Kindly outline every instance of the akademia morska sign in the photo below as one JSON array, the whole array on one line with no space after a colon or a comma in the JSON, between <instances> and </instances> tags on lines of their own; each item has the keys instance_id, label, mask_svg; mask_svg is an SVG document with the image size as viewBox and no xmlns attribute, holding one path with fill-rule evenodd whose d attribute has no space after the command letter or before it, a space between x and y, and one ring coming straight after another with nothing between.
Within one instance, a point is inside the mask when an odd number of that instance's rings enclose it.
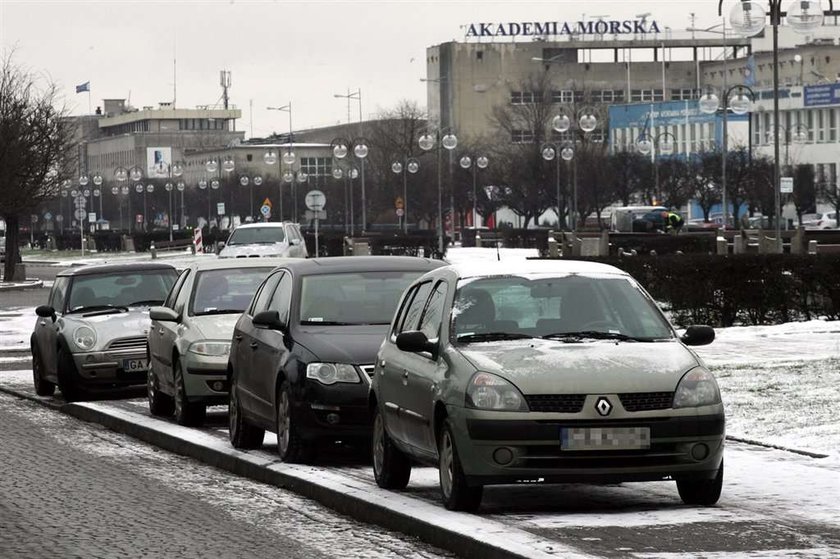
<instances>
[{"instance_id":1,"label":"akademia morska sign","mask_svg":"<svg viewBox=\"0 0 840 559\"><path fill-rule=\"evenodd\" d=\"M467 27L466 37L491 37L542 36L573 35L638 34L657 33L661 31L656 21L648 21L641 19L633 20L608 20L565 22L550 21L546 22L471 23Z\"/></svg>"}]
</instances>

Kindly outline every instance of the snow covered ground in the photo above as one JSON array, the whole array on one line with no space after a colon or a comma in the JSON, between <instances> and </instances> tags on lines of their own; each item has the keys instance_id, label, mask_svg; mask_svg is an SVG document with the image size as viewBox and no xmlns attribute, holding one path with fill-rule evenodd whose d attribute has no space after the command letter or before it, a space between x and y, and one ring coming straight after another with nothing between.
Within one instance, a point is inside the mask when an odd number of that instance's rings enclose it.
<instances>
[{"instance_id":1,"label":"snow covered ground","mask_svg":"<svg viewBox=\"0 0 840 559\"><path fill-rule=\"evenodd\" d=\"M697 348L697 352L716 375L720 384L727 413L727 433L731 436L783 447L829 455L826 461L840 463L840 423L834 407L840 388L840 321L813 320L772 326L735 327L717 330L717 339L710 345ZM0 352L28 347L28 340L35 321L34 308L0 309ZM455 247L448 252L448 260L454 263L470 264L497 260L496 249ZM536 249L500 249L498 256L512 267L537 254ZM208 256L179 255L167 260L181 266L194 259ZM12 357L0 357L1 362Z\"/></svg>"}]
</instances>

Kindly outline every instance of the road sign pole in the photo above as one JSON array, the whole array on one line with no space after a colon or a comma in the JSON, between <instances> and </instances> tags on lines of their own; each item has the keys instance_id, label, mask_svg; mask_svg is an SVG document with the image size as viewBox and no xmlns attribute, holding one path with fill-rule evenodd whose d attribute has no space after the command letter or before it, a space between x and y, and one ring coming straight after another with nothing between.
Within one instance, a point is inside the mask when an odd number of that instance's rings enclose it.
<instances>
[{"instance_id":1,"label":"road sign pole","mask_svg":"<svg viewBox=\"0 0 840 559\"><path fill-rule=\"evenodd\" d=\"M315 256L318 257L319 255L319 220L316 216L315 223Z\"/></svg>"}]
</instances>

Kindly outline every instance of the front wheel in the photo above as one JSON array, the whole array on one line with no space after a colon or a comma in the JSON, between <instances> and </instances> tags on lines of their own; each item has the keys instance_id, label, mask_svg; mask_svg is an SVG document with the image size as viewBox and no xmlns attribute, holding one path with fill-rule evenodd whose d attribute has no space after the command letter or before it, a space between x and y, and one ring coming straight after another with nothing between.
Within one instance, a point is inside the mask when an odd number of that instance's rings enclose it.
<instances>
[{"instance_id":1,"label":"front wheel","mask_svg":"<svg viewBox=\"0 0 840 559\"><path fill-rule=\"evenodd\" d=\"M58 352L57 365L58 388L67 402L74 402L83 398L83 393L77 382L76 376L77 376L76 366L71 353L64 347L60 347Z\"/></svg>"},{"instance_id":2,"label":"front wheel","mask_svg":"<svg viewBox=\"0 0 840 559\"><path fill-rule=\"evenodd\" d=\"M724 472L724 465L722 460L716 478L709 480L676 480L679 495L685 504L690 505L710 506L717 503L721 495Z\"/></svg>"},{"instance_id":3,"label":"front wheel","mask_svg":"<svg viewBox=\"0 0 840 559\"><path fill-rule=\"evenodd\" d=\"M265 430L249 424L243 416L239 399L236 379L232 378L229 395L229 407L228 411L229 419L229 436L231 444L237 449L246 450L257 449L261 447L264 437Z\"/></svg>"},{"instance_id":4,"label":"front wheel","mask_svg":"<svg viewBox=\"0 0 840 559\"><path fill-rule=\"evenodd\" d=\"M56 388L55 384L43 378L43 366L41 362L40 354L33 344L31 349L32 353L33 381L36 394L40 396L52 396L54 393Z\"/></svg>"},{"instance_id":5,"label":"front wheel","mask_svg":"<svg viewBox=\"0 0 840 559\"><path fill-rule=\"evenodd\" d=\"M163 417L167 417L172 415L174 411L174 401L172 397L160 391L159 385L159 381L154 373L150 363L147 376L147 396L150 412L154 416Z\"/></svg>"},{"instance_id":6,"label":"front wheel","mask_svg":"<svg viewBox=\"0 0 840 559\"><path fill-rule=\"evenodd\" d=\"M482 498L483 486L469 486L462 468L460 458L456 447L451 420L447 418L444 424L439 443L439 474L442 497L445 508L451 510L472 512L478 509Z\"/></svg>"},{"instance_id":7,"label":"front wheel","mask_svg":"<svg viewBox=\"0 0 840 559\"><path fill-rule=\"evenodd\" d=\"M276 412L277 422L276 426L278 453L282 461L294 463L307 462L312 456L312 445L299 436L293 415L292 403L291 386L288 380L284 380L278 392L276 400Z\"/></svg>"},{"instance_id":8,"label":"front wheel","mask_svg":"<svg viewBox=\"0 0 840 559\"><path fill-rule=\"evenodd\" d=\"M380 488L402 490L407 486L411 473L411 463L409 458L394 445L385 428L384 419L377 406L375 410L375 416L373 426L372 447L373 467L376 483Z\"/></svg>"},{"instance_id":9,"label":"front wheel","mask_svg":"<svg viewBox=\"0 0 840 559\"><path fill-rule=\"evenodd\" d=\"M174 410L176 422L181 425L186 426L199 426L203 424L206 414L206 407L204 404L191 402L187 398L182 366L179 359L174 359L173 366L175 386Z\"/></svg>"}]
</instances>

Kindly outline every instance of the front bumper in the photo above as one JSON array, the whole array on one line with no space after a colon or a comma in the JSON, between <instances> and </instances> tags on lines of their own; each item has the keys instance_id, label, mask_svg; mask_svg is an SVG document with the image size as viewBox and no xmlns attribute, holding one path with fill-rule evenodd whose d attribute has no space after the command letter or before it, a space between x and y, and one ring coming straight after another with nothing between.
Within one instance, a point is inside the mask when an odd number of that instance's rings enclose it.
<instances>
[{"instance_id":1,"label":"front bumper","mask_svg":"<svg viewBox=\"0 0 840 559\"><path fill-rule=\"evenodd\" d=\"M72 353L78 379L84 385L91 388L102 387L129 386L146 384L147 368L129 368L130 363L137 364L142 361L148 368L148 362L145 348L131 348L133 349L109 350L103 350L88 352Z\"/></svg>"},{"instance_id":2,"label":"front bumper","mask_svg":"<svg viewBox=\"0 0 840 559\"><path fill-rule=\"evenodd\" d=\"M369 381L363 377L362 382L354 384L338 383L331 385L324 385L312 379L305 379L297 398L296 409L297 429L303 438L367 439L371 437L372 420L368 405Z\"/></svg>"},{"instance_id":3,"label":"front bumper","mask_svg":"<svg viewBox=\"0 0 840 559\"><path fill-rule=\"evenodd\" d=\"M579 418L544 418L547 414L517 413L505 414L460 408L448 408L453 421L455 441L468 482L475 485L532 482L554 483L559 482L611 483L627 481L649 481L667 479L710 479L715 476L722 460L725 434L725 423L722 406L708 406L697 411L672 415L666 412L649 412L638 416L605 419ZM632 450L569 450L561 448L562 429L575 428L646 427L650 429L650 448Z\"/></svg>"},{"instance_id":4,"label":"front bumper","mask_svg":"<svg viewBox=\"0 0 840 559\"><path fill-rule=\"evenodd\" d=\"M181 363L184 374L184 386L187 399L191 402L200 402L212 405L228 404L229 394L229 383L227 379L227 373L228 355L218 356L202 355L187 351L181 358Z\"/></svg>"}]
</instances>

